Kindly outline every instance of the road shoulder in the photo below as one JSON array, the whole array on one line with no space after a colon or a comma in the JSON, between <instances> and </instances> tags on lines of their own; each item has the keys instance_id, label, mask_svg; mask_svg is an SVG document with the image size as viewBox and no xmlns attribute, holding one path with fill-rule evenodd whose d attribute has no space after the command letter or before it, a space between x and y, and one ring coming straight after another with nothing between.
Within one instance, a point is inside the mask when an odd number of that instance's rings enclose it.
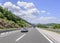
<instances>
[{"instance_id":1,"label":"road shoulder","mask_svg":"<svg viewBox=\"0 0 60 43\"><path fill-rule=\"evenodd\" d=\"M38 28L36 28L37 30L44 34L55 43L60 43L60 34L53 32L46 30Z\"/></svg>"}]
</instances>

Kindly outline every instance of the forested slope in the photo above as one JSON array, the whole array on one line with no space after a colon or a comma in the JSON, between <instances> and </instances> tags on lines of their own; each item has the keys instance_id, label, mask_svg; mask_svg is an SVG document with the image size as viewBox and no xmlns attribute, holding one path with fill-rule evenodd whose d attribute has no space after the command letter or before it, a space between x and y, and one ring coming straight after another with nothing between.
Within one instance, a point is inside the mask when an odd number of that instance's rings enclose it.
<instances>
[{"instance_id":1,"label":"forested slope","mask_svg":"<svg viewBox=\"0 0 60 43\"><path fill-rule=\"evenodd\" d=\"M21 18L15 15L10 11L9 10L4 8L0 6L0 29L9 28L16 28L21 27L25 27L29 26L29 23Z\"/></svg>"}]
</instances>

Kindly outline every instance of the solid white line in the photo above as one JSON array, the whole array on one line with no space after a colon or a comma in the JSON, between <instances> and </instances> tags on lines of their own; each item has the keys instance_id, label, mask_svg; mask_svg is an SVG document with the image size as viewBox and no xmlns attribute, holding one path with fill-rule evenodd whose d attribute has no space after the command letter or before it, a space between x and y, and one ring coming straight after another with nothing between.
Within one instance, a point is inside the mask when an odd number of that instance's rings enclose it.
<instances>
[{"instance_id":1,"label":"solid white line","mask_svg":"<svg viewBox=\"0 0 60 43\"><path fill-rule=\"evenodd\" d=\"M26 35L27 34L23 34L22 36L15 40L18 41Z\"/></svg>"},{"instance_id":2,"label":"solid white line","mask_svg":"<svg viewBox=\"0 0 60 43\"><path fill-rule=\"evenodd\" d=\"M41 33L49 42L50 40L50 43L53 43L45 34Z\"/></svg>"},{"instance_id":3,"label":"solid white line","mask_svg":"<svg viewBox=\"0 0 60 43\"><path fill-rule=\"evenodd\" d=\"M54 42L50 40L46 35L39 31L39 29L37 29L47 40L51 43L52 43Z\"/></svg>"}]
</instances>

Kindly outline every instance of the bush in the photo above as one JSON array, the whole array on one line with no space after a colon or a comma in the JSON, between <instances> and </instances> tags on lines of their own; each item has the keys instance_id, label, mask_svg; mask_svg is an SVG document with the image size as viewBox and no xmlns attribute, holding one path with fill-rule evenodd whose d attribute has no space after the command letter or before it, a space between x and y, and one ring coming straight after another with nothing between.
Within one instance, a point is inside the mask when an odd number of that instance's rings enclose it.
<instances>
[{"instance_id":1,"label":"bush","mask_svg":"<svg viewBox=\"0 0 60 43\"><path fill-rule=\"evenodd\" d=\"M44 28L49 28L47 26L40 24L38 24L37 27Z\"/></svg>"},{"instance_id":2,"label":"bush","mask_svg":"<svg viewBox=\"0 0 60 43\"><path fill-rule=\"evenodd\" d=\"M60 24L57 24L53 26L53 29L60 29Z\"/></svg>"}]
</instances>

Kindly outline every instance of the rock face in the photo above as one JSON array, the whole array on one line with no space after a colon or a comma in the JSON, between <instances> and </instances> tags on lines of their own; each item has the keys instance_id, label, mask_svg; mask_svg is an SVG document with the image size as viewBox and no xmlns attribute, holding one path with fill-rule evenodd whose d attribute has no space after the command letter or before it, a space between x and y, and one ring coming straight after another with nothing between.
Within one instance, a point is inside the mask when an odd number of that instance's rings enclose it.
<instances>
[{"instance_id":1,"label":"rock face","mask_svg":"<svg viewBox=\"0 0 60 43\"><path fill-rule=\"evenodd\" d=\"M2 20L0 20L0 28L4 28L4 21Z\"/></svg>"},{"instance_id":2,"label":"rock face","mask_svg":"<svg viewBox=\"0 0 60 43\"><path fill-rule=\"evenodd\" d=\"M0 27L1 29L8 28L13 28L17 27L15 23L12 23L6 22L2 19L0 19Z\"/></svg>"}]
</instances>

